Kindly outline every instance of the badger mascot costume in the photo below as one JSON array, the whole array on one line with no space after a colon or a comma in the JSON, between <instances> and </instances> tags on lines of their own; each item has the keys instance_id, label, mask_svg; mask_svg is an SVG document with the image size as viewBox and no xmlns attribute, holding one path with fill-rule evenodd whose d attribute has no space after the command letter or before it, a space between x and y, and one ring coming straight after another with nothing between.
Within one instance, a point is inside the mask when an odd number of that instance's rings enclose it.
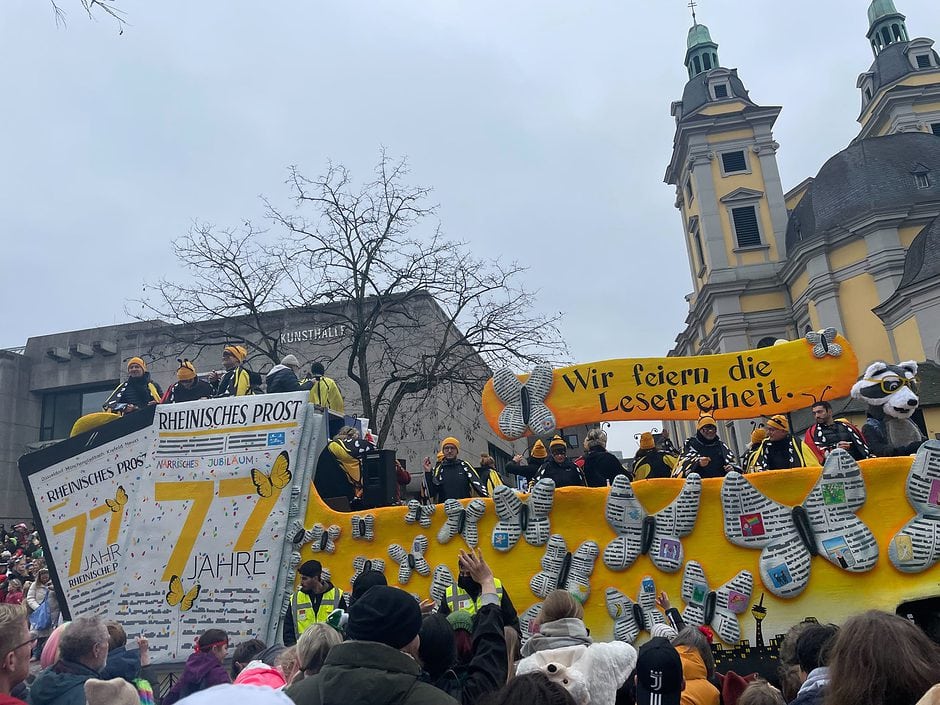
<instances>
[{"instance_id":1,"label":"badger mascot costume","mask_svg":"<svg viewBox=\"0 0 940 705\"><path fill-rule=\"evenodd\" d=\"M852 397L868 405L867 419L862 430L868 445L874 455L883 457L913 454L926 439L922 431L911 419L919 404L916 375L918 370L917 363L913 361L891 364L878 360L870 365L851 389Z\"/></svg>"}]
</instances>

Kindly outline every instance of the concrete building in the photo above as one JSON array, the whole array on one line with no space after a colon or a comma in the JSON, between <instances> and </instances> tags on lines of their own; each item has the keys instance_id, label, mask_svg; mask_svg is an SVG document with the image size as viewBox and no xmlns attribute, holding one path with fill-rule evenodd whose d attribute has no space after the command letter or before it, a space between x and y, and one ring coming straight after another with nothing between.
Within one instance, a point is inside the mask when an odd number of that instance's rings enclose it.
<instances>
[{"instance_id":1,"label":"concrete building","mask_svg":"<svg viewBox=\"0 0 940 705\"><path fill-rule=\"evenodd\" d=\"M707 26L695 23L689 32L685 62L689 76L681 100L671 104L677 130L664 181L676 189L676 207L681 214L694 290L687 297L690 311L670 355L694 355L740 351L833 326L854 345L862 369L875 360L940 361L940 80L940 60L930 38L910 39L904 18L890 0L872 0L868 13L873 63L857 80L861 100L860 131L852 143L825 163L816 175L785 191L777 166L778 145L772 130L782 108L755 104L736 70L723 67ZM738 450L747 442L751 430L748 422L734 422L719 431ZM929 432L940 432L940 399L921 398ZM694 433L694 423L671 423L674 437L680 440Z\"/></svg>"},{"instance_id":2,"label":"concrete building","mask_svg":"<svg viewBox=\"0 0 940 705\"><path fill-rule=\"evenodd\" d=\"M325 363L327 376L335 379L344 396L347 415L362 415L358 389L347 377L341 353L349 342L345 327L336 323L336 305L307 310L282 310L265 313L261 326L252 321L209 321L189 326L171 326L158 321L141 322L32 337L23 348L0 351L0 521L27 518L29 511L16 460L27 451L67 437L74 422L81 415L98 410L126 373L126 360L137 355L146 361L153 380L165 389L176 380L177 358L188 358L195 363L200 374L221 369L220 354L224 343L247 341L260 346L261 329L277 338L279 355L295 354L306 372L314 361ZM436 454L440 439L452 435L462 440L461 456L477 466L481 453L488 452L502 468L515 451L525 449L525 440L514 445L496 436L486 423L480 408L480 386L470 391L440 386L426 398L403 402L384 447L393 448L413 473L421 468L423 457ZM371 361L374 385L388 378L392 365L418 365L424 347L439 340L443 313L430 296L411 304L411 318L406 328L389 327L399 344L393 346L398 357L394 362L377 358ZM463 353L467 374L487 379L491 372L473 350ZM250 367L264 374L273 363L258 352L249 355ZM570 441L579 443L584 434L575 433Z\"/></svg>"}]
</instances>

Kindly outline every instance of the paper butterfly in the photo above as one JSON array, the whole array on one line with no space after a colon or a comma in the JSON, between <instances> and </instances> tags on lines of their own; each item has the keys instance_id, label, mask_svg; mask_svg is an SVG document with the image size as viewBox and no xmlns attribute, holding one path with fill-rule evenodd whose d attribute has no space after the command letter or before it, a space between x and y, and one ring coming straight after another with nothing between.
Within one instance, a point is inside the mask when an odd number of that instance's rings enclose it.
<instances>
[{"instance_id":1,"label":"paper butterfly","mask_svg":"<svg viewBox=\"0 0 940 705\"><path fill-rule=\"evenodd\" d=\"M613 587L607 587L605 594L605 601L608 613L614 620L614 639L633 644L641 631L650 631L653 625L666 623L666 619L656 607L656 592L655 585L651 576L645 576L642 580L636 603Z\"/></svg>"},{"instance_id":2,"label":"paper butterfly","mask_svg":"<svg viewBox=\"0 0 940 705\"><path fill-rule=\"evenodd\" d=\"M336 550L336 542L341 534L341 530L339 526L335 524L325 527L319 523L315 523L311 530L311 538L310 542L312 552L319 552L323 551L333 554Z\"/></svg>"},{"instance_id":3,"label":"paper butterfly","mask_svg":"<svg viewBox=\"0 0 940 705\"><path fill-rule=\"evenodd\" d=\"M302 546L310 543L313 539L313 529L306 530L301 522L295 521L293 525L294 531L292 542L295 546Z\"/></svg>"},{"instance_id":4,"label":"paper butterfly","mask_svg":"<svg viewBox=\"0 0 940 705\"><path fill-rule=\"evenodd\" d=\"M536 620L542 610L543 602L537 602L518 616L521 636L521 642L524 644L533 634L537 632L538 628L536 624Z\"/></svg>"},{"instance_id":5,"label":"paper butterfly","mask_svg":"<svg viewBox=\"0 0 940 705\"><path fill-rule=\"evenodd\" d=\"M199 583L194 584L188 592L184 590L181 578L177 575L173 575L170 580L168 586L168 591L165 597L166 602L171 606L179 605L180 612L184 612L190 610L198 597L201 589Z\"/></svg>"},{"instance_id":6,"label":"paper butterfly","mask_svg":"<svg viewBox=\"0 0 940 705\"><path fill-rule=\"evenodd\" d=\"M439 604L443 602L446 596L447 589L456 582L448 566L442 564L437 566L434 571L431 582L429 597Z\"/></svg>"},{"instance_id":7,"label":"paper butterfly","mask_svg":"<svg viewBox=\"0 0 940 705\"><path fill-rule=\"evenodd\" d=\"M898 570L908 573L922 572L940 561L940 440L928 440L919 447L906 480L906 495L916 514L891 540L888 547L889 558Z\"/></svg>"},{"instance_id":8,"label":"paper butterfly","mask_svg":"<svg viewBox=\"0 0 940 705\"><path fill-rule=\"evenodd\" d=\"M431 517L436 510L436 506L432 504L430 505L422 505L417 499L412 499L407 503L408 511L405 517L405 522L411 524L418 522L423 528L430 528L431 524Z\"/></svg>"},{"instance_id":9,"label":"paper butterfly","mask_svg":"<svg viewBox=\"0 0 940 705\"><path fill-rule=\"evenodd\" d=\"M599 546L593 541L584 541L573 554L568 551L564 537L554 533L549 539L540 565L542 569L530 580L530 588L535 595L543 599L554 589L564 589L571 593L583 604L590 594L590 577L594 569L595 562L599 554Z\"/></svg>"},{"instance_id":10,"label":"paper butterfly","mask_svg":"<svg viewBox=\"0 0 940 705\"><path fill-rule=\"evenodd\" d=\"M522 535L531 546L542 546L547 542L550 535L550 525L548 517L553 505L555 482L549 478L544 478L536 483L527 499L523 501L511 488L505 485L499 485L494 488L493 499L498 520L492 532L492 543L494 550L507 551L514 547Z\"/></svg>"},{"instance_id":11,"label":"paper butterfly","mask_svg":"<svg viewBox=\"0 0 940 705\"><path fill-rule=\"evenodd\" d=\"M390 556L399 566L398 583L404 585L408 583L414 571L423 576L428 576L430 572L430 567L424 556L428 548L429 544L427 537L423 535L417 535L413 541L411 551L407 552L402 546L395 544L389 546L388 551Z\"/></svg>"},{"instance_id":12,"label":"paper butterfly","mask_svg":"<svg viewBox=\"0 0 940 705\"><path fill-rule=\"evenodd\" d=\"M385 563L384 559L368 559L362 556L356 556L353 561L353 566L354 572L350 582L354 583L361 573L368 571L373 571L381 573L385 572Z\"/></svg>"},{"instance_id":13,"label":"paper butterfly","mask_svg":"<svg viewBox=\"0 0 940 705\"><path fill-rule=\"evenodd\" d=\"M105 503L109 510L115 513L120 512L123 507L127 504L128 496L123 486L118 486L115 497L114 499L106 499Z\"/></svg>"},{"instance_id":14,"label":"paper butterfly","mask_svg":"<svg viewBox=\"0 0 940 705\"><path fill-rule=\"evenodd\" d=\"M835 566L851 572L863 572L872 569L877 562L879 553L877 542L868 527L854 515L866 500L865 486L859 467L849 453L841 449L834 449L828 456L819 478L801 506L789 507L768 498L752 486L739 472L729 472L724 478L721 491L725 535L730 542L741 547L763 549L759 561L759 570L763 584L774 595L784 598L800 595L809 581L812 556L821 555Z\"/></svg>"},{"instance_id":15,"label":"paper butterfly","mask_svg":"<svg viewBox=\"0 0 940 705\"><path fill-rule=\"evenodd\" d=\"M820 331L808 331L805 336L806 341L813 345L812 353L817 358L823 358L827 355L838 357L842 355L843 349L841 345L834 342L837 335L837 331L833 326Z\"/></svg>"},{"instance_id":16,"label":"paper butterfly","mask_svg":"<svg viewBox=\"0 0 940 705\"><path fill-rule=\"evenodd\" d=\"M278 455L273 464L269 475L255 468L251 469L251 479L259 496L266 498L271 497L276 490L284 489L291 481L292 475L289 469L289 457L286 451L282 451Z\"/></svg>"},{"instance_id":17,"label":"paper butterfly","mask_svg":"<svg viewBox=\"0 0 940 705\"><path fill-rule=\"evenodd\" d=\"M556 419L545 403L553 382L552 368L548 365L536 365L525 383L521 383L516 375L508 368L497 370L493 378L494 391L505 406L498 418L498 426L501 434L512 441L525 435L527 430L536 435L547 435L556 429Z\"/></svg>"},{"instance_id":18,"label":"paper butterfly","mask_svg":"<svg viewBox=\"0 0 940 705\"><path fill-rule=\"evenodd\" d=\"M689 534L693 530L697 516L701 491L701 477L695 473L690 473L676 499L656 514L649 515L636 497L629 480L625 475L619 475L615 478L609 491L606 507L606 517L608 524L620 535L606 546L602 559L608 568L619 571L630 567L640 555L648 555L656 567L665 572L676 572L682 565L684 554L681 538Z\"/></svg>"},{"instance_id":19,"label":"paper butterfly","mask_svg":"<svg viewBox=\"0 0 940 705\"><path fill-rule=\"evenodd\" d=\"M352 538L357 540L374 541L374 528L375 518L373 514L368 514L363 516L356 515L351 517L352 533Z\"/></svg>"},{"instance_id":20,"label":"paper butterfly","mask_svg":"<svg viewBox=\"0 0 940 705\"><path fill-rule=\"evenodd\" d=\"M736 576L716 590L711 590L701 565L695 561L689 560L686 565L683 576L681 593L686 606L682 613L683 620L690 626L710 625L725 643L735 645L740 639L740 628L737 615L744 613L749 606L753 589L753 576L749 571L741 570Z\"/></svg>"},{"instance_id":21,"label":"paper butterfly","mask_svg":"<svg viewBox=\"0 0 940 705\"><path fill-rule=\"evenodd\" d=\"M474 548L478 545L478 531L477 524L479 520L485 513L486 506L481 499L472 499L465 508L458 499L448 499L444 504L444 511L447 516L446 521L437 534L438 541L443 544L447 543L458 534L462 535L469 547Z\"/></svg>"}]
</instances>

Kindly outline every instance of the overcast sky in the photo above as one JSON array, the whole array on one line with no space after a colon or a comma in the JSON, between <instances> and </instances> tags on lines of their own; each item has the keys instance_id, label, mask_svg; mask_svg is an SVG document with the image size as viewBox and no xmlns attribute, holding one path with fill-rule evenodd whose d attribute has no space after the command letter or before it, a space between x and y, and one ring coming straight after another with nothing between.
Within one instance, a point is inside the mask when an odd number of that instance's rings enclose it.
<instances>
[{"instance_id":1,"label":"overcast sky","mask_svg":"<svg viewBox=\"0 0 940 705\"><path fill-rule=\"evenodd\" d=\"M286 165L295 164L314 177L330 158L367 179L381 147L411 160L413 182L433 187L444 231L485 254L527 261L544 310L564 312L563 330L576 361L666 354L683 325L691 283L673 191L662 182L675 128L668 110L688 79L682 62L690 19L685 0L556 2L551 0L409 0L357 2L120 1L129 21L122 34L105 16L90 22L76 0L58 0L69 13L68 27L57 27L48 1L4 0L0 9L2 166L0 173L0 299L3 303L0 347L23 345L30 336L127 321L125 301L140 296L144 282L175 272L169 245L197 219L227 226L262 216L259 194L287 203ZM795 186L855 136L859 103L855 80L873 61L866 37L868 0L702 1L697 13L718 44L721 66L737 68L755 103L784 106L775 133L784 188ZM936 0L896 0L912 36L940 37Z\"/></svg>"}]
</instances>

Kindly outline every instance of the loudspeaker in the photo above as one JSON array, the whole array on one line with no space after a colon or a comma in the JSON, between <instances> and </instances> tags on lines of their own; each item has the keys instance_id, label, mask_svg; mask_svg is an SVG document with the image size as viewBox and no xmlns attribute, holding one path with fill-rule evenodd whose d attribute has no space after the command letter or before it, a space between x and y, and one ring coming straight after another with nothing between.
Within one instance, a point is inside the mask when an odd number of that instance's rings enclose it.
<instances>
[{"instance_id":1,"label":"loudspeaker","mask_svg":"<svg viewBox=\"0 0 940 705\"><path fill-rule=\"evenodd\" d=\"M363 499L362 504L363 508L372 508L392 505L396 501L397 479L395 468L395 451L388 449L382 449L363 455L362 460Z\"/></svg>"}]
</instances>

